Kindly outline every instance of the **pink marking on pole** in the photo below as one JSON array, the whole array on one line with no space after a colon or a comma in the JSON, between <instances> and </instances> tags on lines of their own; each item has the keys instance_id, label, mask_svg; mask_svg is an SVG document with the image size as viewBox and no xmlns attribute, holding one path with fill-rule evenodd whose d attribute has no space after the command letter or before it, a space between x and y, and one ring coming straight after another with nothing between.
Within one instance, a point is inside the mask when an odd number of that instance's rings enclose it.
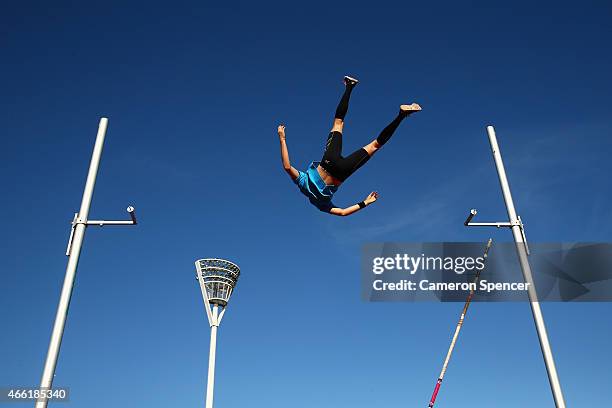
<instances>
[{"instance_id":1,"label":"pink marking on pole","mask_svg":"<svg viewBox=\"0 0 612 408\"><path fill-rule=\"evenodd\" d=\"M428 407L430 408L434 406L435 401L441 385L442 380L440 379L438 379L438 380L433 393Z\"/></svg>"}]
</instances>

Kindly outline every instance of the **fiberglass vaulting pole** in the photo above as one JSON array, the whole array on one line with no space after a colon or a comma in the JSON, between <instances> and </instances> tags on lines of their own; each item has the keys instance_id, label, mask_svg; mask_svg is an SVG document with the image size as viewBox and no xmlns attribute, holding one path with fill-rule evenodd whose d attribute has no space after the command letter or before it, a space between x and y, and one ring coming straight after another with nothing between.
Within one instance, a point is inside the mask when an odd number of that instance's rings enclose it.
<instances>
[{"instance_id":1,"label":"fiberglass vaulting pole","mask_svg":"<svg viewBox=\"0 0 612 408\"><path fill-rule=\"evenodd\" d=\"M475 293L475 289L471 288L462 311L457 325L441 371L436 384L428 406L428 408L432 408L434 405L446 371L462 326L473 297ZM488 257L488 253L492 243L492 239L489 239L484 252L484 260L485 264ZM473 281L473 287L478 283L482 269L477 271Z\"/></svg>"},{"instance_id":2,"label":"fiberglass vaulting pole","mask_svg":"<svg viewBox=\"0 0 612 408\"><path fill-rule=\"evenodd\" d=\"M485 223L470 222L476 214L476 209L471 211L465 223L466 226L490 226L511 228L524 280L528 285L528 295L541 349L545 363L549 381L556 408L565 408L565 403L555 363L544 320L533 279L531 268L528 260L529 250L525 236L524 227L521 217L517 215L496 136L493 126L487 126L487 132L498 175L499 180L509 219L505 222Z\"/></svg>"}]
</instances>

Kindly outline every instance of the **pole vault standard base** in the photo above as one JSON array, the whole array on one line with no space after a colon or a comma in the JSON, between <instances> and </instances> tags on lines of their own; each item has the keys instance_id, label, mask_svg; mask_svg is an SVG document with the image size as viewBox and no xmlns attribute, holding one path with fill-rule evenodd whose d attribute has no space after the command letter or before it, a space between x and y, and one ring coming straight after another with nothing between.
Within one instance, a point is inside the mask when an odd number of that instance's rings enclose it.
<instances>
[{"instance_id":1,"label":"pole vault standard base","mask_svg":"<svg viewBox=\"0 0 612 408\"><path fill-rule=\"evenodd\" d=\"M533 279L531 268L528 260L529 250L522 221L515 208L501 154L493 126L487 126L487 132L495 163L502 192L507 210L509 221L503 222L492 222L476 223L471 221L478 212L472 209L465 222L465 226L483 226L506 227L511 229L515 243L517 253L525 282L529 283L528 292L532 313L547 371L549 381L556 407L565 408L564 398L545 324Z\"/></svg>"},{"instance_id":2,"label":"pole vault standard base","mask_svg":"<svg viewBox=\"0 0 612 408\"><path fill-rule=\"evenodd\" d=\"M125 221L88 220L89 211L104 143L108 122L108 118L101 117L94 147L80 209L74 216L66 254L69 258L56 315L40 385L40 391L51 389L62 339L69 306L75 280L80 253L84 238L86 227L90 225L136 225L136 220L133 206L127 209L132 220ZM42 393L43 397L39 398L35 404L35 408L47 408L48 401L46 393Z\"/></svg>"}]
</instances>

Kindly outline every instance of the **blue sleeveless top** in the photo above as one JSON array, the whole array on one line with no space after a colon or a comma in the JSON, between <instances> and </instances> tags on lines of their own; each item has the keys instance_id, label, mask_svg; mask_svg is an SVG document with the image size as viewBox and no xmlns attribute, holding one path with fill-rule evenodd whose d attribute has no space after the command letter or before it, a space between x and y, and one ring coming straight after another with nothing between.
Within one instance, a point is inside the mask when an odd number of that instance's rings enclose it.
<instances>
[{"instance_id":1,"label":"blue sleeveless top","mask_svg":"<svg viewBox=\"0 0 612 408\"><path fill-rule=\"evenodd\" d=\"M310 203L316 207L321 211L325 212L329 212L332 208L336 207L331 200L338 187L333 185L327 185L318 173L317 168L320 162L313 161L305 172L298 171L300 176L294 181L302 193L309 199Z\"/></svg>"}]
</instances>

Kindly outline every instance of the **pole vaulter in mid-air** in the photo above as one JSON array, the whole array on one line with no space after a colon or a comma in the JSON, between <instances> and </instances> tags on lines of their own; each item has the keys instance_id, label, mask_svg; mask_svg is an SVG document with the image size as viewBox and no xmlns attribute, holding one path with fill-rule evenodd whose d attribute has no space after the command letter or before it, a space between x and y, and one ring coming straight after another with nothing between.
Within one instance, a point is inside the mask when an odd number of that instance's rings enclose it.
<instances>
[{"instance_id":1,"label":"pole vaulter in mid-air","mask_svg":"<svg viewBox=\"0 0 612 408\"><path fill-rule=\"evenodd\" d=\"M391 137L401 122L412 113L420 111L421 107L416 103L400 106L400 110L396 118L370 143L347 156L342 156L342 134L345 116L347 112L351 93L358 82L355 78L344 76L345 90L336 111L332 129L328 137L324 153L321 161L313 161L305 172L299 171L291 165L286 142L285 128L282 124L277 127L280 140L282 161L284 169L311 203L321 211L331 214L341 216L351 215L377 200L379 196L377 192L370 193L363 201L345 208L338 207L332 202L332 198L337 189L351 175L368 161Z\"/></svg>"}]
</instances>

